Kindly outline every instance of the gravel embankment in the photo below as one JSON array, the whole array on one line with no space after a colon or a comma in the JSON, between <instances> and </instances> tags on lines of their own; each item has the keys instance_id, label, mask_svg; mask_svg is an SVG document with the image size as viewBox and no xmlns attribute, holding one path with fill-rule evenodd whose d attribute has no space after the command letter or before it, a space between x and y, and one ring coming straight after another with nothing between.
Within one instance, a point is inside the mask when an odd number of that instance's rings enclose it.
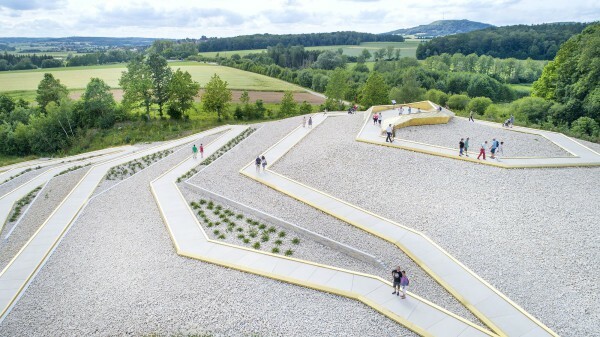
<instances>
[{"instance_id":1,"label":"gravel embankment","mask_svg":"<svg viewBox=\"0 0 600 337\"><path fill-rule=\"evenodd\" d=\"M407 330L364 305L355 301L190 259L177 256L149 188L149 182L184 158L189 154L182 151L138 174L94 200L71 229L15 307L0 326L0 336L80 336L147 335L154 334L171 335L210 332L215 336L253 335L268 336L416 336ZM248 155L254 156L259 149L252 146ZM264 133L260 137L269 137L274 142L276 138ZM283 127L286 122L276 122L277 127ZM205 179L214 180L214 175Z\"/></svg>"},{"instance_id":2,"label":"gravel embankment","mask_svg":"<svg viewBox=\"0 0 600 337\"><path fill-rule=\"evenodd\" d=\"M407 127L396 130L396 138L419 142L458 149L458 144L461 138L470 138L469 143L470 152L477 153L482 142L488 141L488 152L493 138L504 142L504 157L524 157L526 156L545 157L573 156L542 136L512 131L508 128L497 128L490 126L474 123L462 118L452 118L448 124L430 125ZM384 118L398 115L395 113L384 112ZM367 127L374 127L371 122Z\"/></svg>"},{"instance_id":3,"label":"gravel embankment","mask_svg":"<svg viewBox=\"0 0 600 337\"><path fill-rule=\"evenodd\" d=\"M211 239L245 247L252 247L258 241L260 251L272 252L273 247L279 249L278 255L283 256L288 249L292 250L292 257L304 260L327 264L333 266L350 270L359 270L371 274L376 274L380 272L381 267L358 260L332 248L313 241L310 237L302 235L264 221L259 221L260 226L247 224L246 219L257 220L253 216L237 210L224 204L214 203L223 207L223 210L228 209L245 217L237 219L233 215L229 219L236 224L235 229L241 229L241 231L235 230L227 232L228 225L211 211L205 207L201 207L212 224L210 228L198 215L198 219L204 230ZM180 189L188 202L197 201L203 199L202 195L194 192L194 186L180 185ZM266 240L262 241L263 235L271 226L276 232L267 232ZM245 243L238 237L241 233L249 242ZM299 239L298 245L291 242L295 238ZM278 236L282 231L286 235L283 237ZM281 244L276 244L275 240L282 240ZM224 234L226 238L219 238L220 234ZM219 234L215 234L215 230L219 230ZM256 237L250 236L254 232ZM218 226L213 225L220 221ZM261 229L260 224L266 227Z\"/></svg>"},{"instance_id":4,"label":"gravel embankment","mask_svg":"<svg viewBox=\"0 0 600 337\"><path fill-rule=\"evenodd\" d=\"M85 174L88 171L89 167L88 167L59 176L51 180L38 194L39 195L28 210L7 239L4 238L16 223L8 223L2 231L0 239L0 269L1 271L44 222Z\"/></svg>"},{"instance_id":5,"label":"gravel embankment","mask_svg":"<svg viewBox=\"0 0 600 337\"><path fill-rule=\"evenodd\" d=\"M479 322L475 317L395 246L311 207L239 174L239 170L254 159L258 154L267 149L299 125L300 118L290 119L266 124L234 149L224 155L191 181L197 184L237 201L256 208L295 224L366 252L382 260L389 270L379 270L377 275L385 279L390 279L391 269L398 264L409 272L412 281L410 290L472 321ZM328 146L326 141L308 149L309 153ZM321 260L323 264L335 263L335 261ZM369 273L373 271L357 269L357 271ZM362 119L357 115L353 115L348 118ZM346 170L343 166L339 166L339 172ZM311 161L309 156L304 159L307 163ZM300 142L300 147L305 146ZM335 130L331 136L335 136ZM333 177L340 173L336 172Z\"/></svg>"},{"instance_id":6,"label":"gravel embankment","mask_svg":"<svg viewBox=\"0 0 600 337\"><path fill-rule=\"evenodd\" d=\"M600 239L598 233L600 194L600 168L522 169L508 170L359 142L353 140L361 126L361 118L337 118L328 120L309 135L273 167L275 171L315 187L349 202L425 233L463 263L561 336L599 336L598 325L600 318L600 290L597 281ZM388 249L373 241L373 250ZM410 283L416 290L419 280Z\"/></svg>"},{"instance_id":7,"label":"gravel embankment","mask_svg":"<svg viewBox=\"0 0 600 337\"><path fill-rule=\"evenodd\" d=\"M0 197L10 192L16 188L37 176L41 174L52 167L43 167L43 168L30 171L19 176L6 182L7 183L1 183L11 176L0 178Z\"/></svg>"}]
</instances>

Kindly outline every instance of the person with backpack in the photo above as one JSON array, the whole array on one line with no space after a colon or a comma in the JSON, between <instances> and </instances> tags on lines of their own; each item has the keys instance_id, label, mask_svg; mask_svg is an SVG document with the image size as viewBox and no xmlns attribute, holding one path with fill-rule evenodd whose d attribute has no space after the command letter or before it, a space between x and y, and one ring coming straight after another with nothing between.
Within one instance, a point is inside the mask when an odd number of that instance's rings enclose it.
<instances>
[{"instance_id":1,"label":"person with backpack","mask_svg":"<svg viewBox=\"0 0 600 337\"><path fill-rule=\"evenodd\" d=\"M256 172L258 173L260 172L260 168L262 160L261 160L260 156L256 156L258 157L255 160Z\"/></svg>"},{"instance_id":2,"label":"person with backpack","mask_svg":"<svg viewBox=\"0 0 600 337\"><path fill-rule=\"evenodd\" d=\"M409 284L409 280L406 275L406 273L407 272L403 271L401 273L400 285L400 289L402 292L401 300L406 298L406 288Z\"/></svg>"},{"instance_id":3,"label":"person with backpack","mask_svg":"<svg viewBox=\"0 0 600 337\"><path fill-rule=\"evenodd\" d=\"M198 148L197 148L195 144L194 144L192 148L193 155L193 159L196 159L197 157Z\"/></svg>"},{"instance_id":4,"label":"person with backpack","mask_svg":"<svg viewBox=\"0 0 600 337\"><path fill-rule=\"evenodd\" d=\"M394 292L391 294L397 294L395 295L400 296L401 278L402 277L401 270L400 266L397 266L396 269L392 270L393 284Z\"/></svg>"}]
</instances>

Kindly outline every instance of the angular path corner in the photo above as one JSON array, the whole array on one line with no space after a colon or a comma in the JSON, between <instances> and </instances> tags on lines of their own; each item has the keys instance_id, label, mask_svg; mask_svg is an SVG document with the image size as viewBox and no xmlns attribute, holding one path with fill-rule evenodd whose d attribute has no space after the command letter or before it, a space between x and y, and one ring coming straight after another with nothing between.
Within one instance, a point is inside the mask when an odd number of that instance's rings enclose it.
<instances>
[{"instance_id":1,"label":"angular path corner","mask_svg":"<svg viewBox=\"0 0 600 337\"><path fill-rule=\"evenodd\" d=\"M390 295L391 284L377 277L365 274L273 254L215 241L209 239L182 195L176 184L177 178L199 164L195 159L188 158L152 182L151 189L178 253L180 255L314 289L336 294L361 301L390 318L423 336L496 336L496 335L413 294L409 294L405 300ZM207 157L236 135L242 132L244 127L234 126L229 132L205 147ZM277 144L283 145L271 149L280 149L284 152L296 143L296 139L287 137ZM315 116L314 120L315 126L322 121L322 117ZM270 158L275 156L272 152L268 152Z\"/></svg>"},{"instance_id":2,"label":"angular path corner","mask_svg":"<svg viewBox=\"0 0 600 337\"><path fill-rule=\"evenodd\" d=\"M373 108L371 108L365 112L365 122L355 140L359 141L379 145L392 147L439 156L503 168L539 168L562 167L600 166L600 153L595 151L580 143L576 140L563 134L555 132L516 126L512 128L503 128L501 124L486 121L476 120L475 123L510 131L537 135L545 138L572 155L563 157L504 157L501 161L491 160L477 160L476 155L471 157L463 157L459 156L456 149L397 138L391 143L385 142L385 138L381 134L381 128L377 126L373 126L369 125L369 117Z\"/></svg>"},{"instance_id":3,"label":"angular path corner","mask_svg":"<svg viewBox=\"0 0 600 337\"><path fill-rule=\"evenodd\" d=\"M244 175L355 226L395 244L496 333L501 336L558 336L555 333L461 263L423 234L377 215L269 170L264 173L255 173L251 163L239 171ZM279 159L312 130L299 127L266 151L264 155L270 159L270 166ZM316 115L314 121L315 126L319 125L327 116ZM411 315L407 318L411 322Z\"/></svg>"},{"instance_id":4,"label":"angular path corner","mask_svg":"<svg viewBox=\"0 0 600 337\"><path fill-rule=\"evenodd\" d=\"M223 126L173 141L168 142L134 153L126 153L116 158L93 165L90 169L55 210L51 214L3 270L0 274L0 321L3 320L41 266L50 255L57 244L81 211L87 204L92 194L110 168L155 152L186 144L200 137L224 131L229 127ZM0 204L12 202L12 200L0 199Z\"/></svg>"}]
</instances>

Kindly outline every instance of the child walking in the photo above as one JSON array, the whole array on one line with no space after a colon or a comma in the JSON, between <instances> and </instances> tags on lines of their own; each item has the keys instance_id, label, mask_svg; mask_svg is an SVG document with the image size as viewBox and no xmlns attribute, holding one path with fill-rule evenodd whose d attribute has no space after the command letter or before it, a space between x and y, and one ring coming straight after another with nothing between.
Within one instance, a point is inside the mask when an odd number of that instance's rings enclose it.
<instances>
[{"instance_id":1,"label":"child walking","mask_svg":"<svg viewBox=\"0 0 600 337\"><path fill-rule=\"evenodd\" d=\"M406 297L406 288L409 284L409 280L406 275L406 272L402 270L401 274L400 287L401 292L402 290L402 294L401 299L405 299Z\"/></svg>"}]
</instances>

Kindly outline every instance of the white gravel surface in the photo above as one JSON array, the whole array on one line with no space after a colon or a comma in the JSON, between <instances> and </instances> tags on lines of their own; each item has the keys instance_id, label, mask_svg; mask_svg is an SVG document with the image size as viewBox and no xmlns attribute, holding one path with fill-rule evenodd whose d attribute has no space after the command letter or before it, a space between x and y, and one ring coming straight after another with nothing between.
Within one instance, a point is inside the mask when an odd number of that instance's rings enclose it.
<instances>
[{"instance_id":1,"label":"white gravel surface","mask_svg":"<svg viewBox=\"0 0 600 337\"><path fill-rule=\"evenodd\" d=\"M86 173L89 168L84 168L57 177L49 182L42 190L38 192L38 197L31 205L28 210L7 239L4 238L16 223L8 223L0 234L0 269L1 271L50 215L53 211ZM27 210L26 206L23 211Z\"/></svg>"},{"instance_id":2,"label":"white gravel surface","mask_svg":"<svg viewBox=\"0 0 600 337\"><path fill-rule=\"evenodd\" d=\"M309 135L272 168L278 172L405 225L424 232L463 263L562 336L600 336L600 291L596 277L600 271L600 238L598 234L600 194L600 168L520 169L509 170L391 148L356 142L354 138L362 125L360 117L336 117L328 120ZM373 250L387 250L386 246L373 241ZM410 285L417 289L418 281L413 281Z\"/></svg>"},{"instance_id":3,"label":"white gravel surface","mask_svg":"<svg viewBox=\"0 0 600 337\"><path fill-rule=\"evenodd\" d=\"M266 124L233 149L209 166L200 174L191 181L197 185L217 192L231 199L253 207L315 232L371 254L388 266L386 270L381 269L375 274L385 279L390 279L392 269L398 264L408 271L411 282L410 290L474 322L479 322L475 317L395 246L311 207L244 176L240 175L239 170L299 125L302 120L297 117ZM320 143L317 148L310 148L309 152L318 151L318 148L326 147L328 143ZM320 259L322 264L336 264L335 260ZM372 268L358 271L372 274ZM362 119L357 115L352 115L348 118ZM304 161L310 162L309 156Z\"/></svg>"},{"instance_id":4,"label":"white gravel surface","mask_svg":"<svg viewBox=\"0 0 600 337\"><path fill-rule=\"evenodd\" d=\"M416 126L403 128L396 130L396 138L432 144L445 147L456 148L458 153L458 144L461 138L470 138L469 143L470 152L478 153L481 143L488 140L488 155L489 153L489 147L493 138L504 142L504 157L522 157L526 156L545 157L549 157L572 156L572 155L545 138L541 136L519 132L511 131L507 128L498 128L471 122L466 119L460 118L452 118L448 124ZM384 118L395 116L395 113L384 112ZM366 127L376 127L369 123Z\"/></svg>"},{"instance_id":5,"label":"white gravel surface","mask_svg":"<svg viewBox=\"0 0 600 337\"><path fill-rule=\"evenodd\" d=\"M160 334L168 335L209 332L216 336L343 336L416 336L407 330L361 303L341 297L177 256L149 188L149 182L184 158L189 153L179 152L117 186L94 200L71 229L10 314L0 325L0 336L110 336ZM253 145L245 156L254 156L258 150ZM284 122L276 122L279 127L290 127Z\"/></svg>"}]
</instances>

